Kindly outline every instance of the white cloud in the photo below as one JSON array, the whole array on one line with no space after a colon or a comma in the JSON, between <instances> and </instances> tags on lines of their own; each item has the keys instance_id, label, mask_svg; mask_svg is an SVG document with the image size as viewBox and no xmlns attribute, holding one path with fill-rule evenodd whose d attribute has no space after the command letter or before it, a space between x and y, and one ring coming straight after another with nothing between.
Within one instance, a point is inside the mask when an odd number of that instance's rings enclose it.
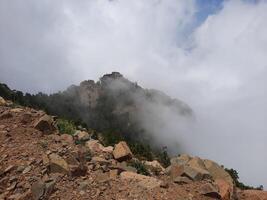
<instances>
[{"instance_id":1,"label":"white cloud","mask_svg":"<svg viewBox=\"0 0 267 200\"><path fill-rule=\"evenodd\" d=\"M218 160L224 165L238 169L243 180L254 185L263 184L267 185L265 172L267 161L263 153L267 151L266 121L267 61L267 4L265 0L255 4L239 0L226 1L219 12L209 16L199 27L192 28L196 21L195 14L198 9L196 2L192 0L148 0L124 1L120 0L108 1L104 0L94 1L36 1L32 0L26 2L2 0L0 4L0 80L9 84L14 88L33 91L53 91L64 88L73 83L77 83L85 79L95 79L100 76L111 71L119 71L134 81L138 81L142 86L160 89L175 97L180 98L191 105L195 111L199 122L194 133L194 141L189 133L181 136L187 142L187 149L193 153Z\"/></svg>"}]
</instances>

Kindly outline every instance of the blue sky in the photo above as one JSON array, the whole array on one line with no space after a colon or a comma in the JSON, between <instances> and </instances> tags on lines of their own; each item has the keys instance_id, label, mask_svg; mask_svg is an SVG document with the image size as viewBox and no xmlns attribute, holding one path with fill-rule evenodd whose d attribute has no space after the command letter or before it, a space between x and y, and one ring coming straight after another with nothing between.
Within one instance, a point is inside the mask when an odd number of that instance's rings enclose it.
<instances>
[{"instance_id":1,"label":"blue sky","mask_svg":"<svg viewBox=\"0 0 267 200\"><path fill-rule=\"evenodd\" d=\"M203 22L209 15L214 14L222 8L223 0L196 0L198 8L199 8L198 12L196 14L197 18L199 22Z\"/></svg>"}]
</instances>

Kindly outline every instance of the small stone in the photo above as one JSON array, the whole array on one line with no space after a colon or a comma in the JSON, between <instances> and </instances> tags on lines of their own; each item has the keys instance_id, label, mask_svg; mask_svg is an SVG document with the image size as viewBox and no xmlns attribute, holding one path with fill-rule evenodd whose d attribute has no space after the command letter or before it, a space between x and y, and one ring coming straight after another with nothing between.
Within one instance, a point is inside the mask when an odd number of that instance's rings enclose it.
<instances>
[{"instance_id":1,"label":"small stone","mask_svg":"<svg viewBox=\"0 0 267 200\"><path fill-rule=\"evenodd\" d=\"M31 171L32 167L30 166L26 167L23 171L22 174L25 174Z\"/></svg>"},{"instance_id":2,"label":"small stone","mask_svg":"<svg viewBox=\"0 0 267 200\"><path fill-rule=\"evenodd\" d=\"M166 188L164 189L169 188L169 186L168 182L164 181L162 183L161 181L160 187L162 188Z\"/></svg>"},{"instance_id":3,"label":"small stone","mask_svg":"<svg viewBox=\"0 0 267 200\"><path fill-rule=\"evenodd\" d=\"M15 169L17 167L13 165L11 165L7 167L4 171L4 173L7 173Z\"/></svg>"},{"instance_id":4,"label":"small stone","mask_svg":"<svg viewBox=\"0 0 267 200\"><path fill-rule=\"evenodd\" d=\"M17 170L15 170L19 173L23 172L25 168L25 166L18 166Z\"/></svg>"},{"instance_id":5,"label":"small stone","mask_svg":"<svg viewBox=\"0 0 267 200\"><path fill-rule=\"evenodd\" d=\"M42 198L45 193L45 184L41 181L37 181L39 182L34 183L31 188L32 195L34 200L38 200Z\"/></svg>"},{"instance_id":6,"label":"small stone","mask_svg":"<svg viewBox=\"0 0 267 200\"><path fill-rule=\"evenodd\" d=\"M5 190L9 191L14 190L16 188L17 182L14 182Z\"/></svg>"},{"instance_id":7,"label":"small stone","mask_svg":"<svg viewBox=\"0 0 267 200\"><path fill-rule=\"evenodd\" d=\"M79 188L78 186L79 190L84 190L82 191L86 190L89 184L87 181L84 181L79 183Z\"/></svg>"}]
</instances>

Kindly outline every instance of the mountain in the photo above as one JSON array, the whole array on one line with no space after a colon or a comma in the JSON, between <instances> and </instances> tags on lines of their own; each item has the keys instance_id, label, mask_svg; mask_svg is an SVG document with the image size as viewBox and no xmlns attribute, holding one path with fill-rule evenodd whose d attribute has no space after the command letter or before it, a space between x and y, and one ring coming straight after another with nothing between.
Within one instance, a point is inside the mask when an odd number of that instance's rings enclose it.
<instances>
[{"instance_id":1,"label":"mountain","mask_svg":"<svg viewBox=\"0 0 267 200\"><path fill-rule=\"evenodd\" d=\"M120 139L131 141L143 141L143 143L148 144L154 148L168 146L161 137L165 131L169 131L168 128L170 122L176 125L180 123L182 127L185 122L194 120L193 110L187 104L177 99L172 98L160 91L151 89L144 89L136 83L130 81L117 71L103 76L97 81L89 80L81 82L79 86L73 85L64 91L48 95L41 93L34 95L27 94L23 95L20 91L12 91L6 86L2 84L0 88L0 95L8 99L16 100L25 105L45 110L50 114L54 115L77 122L85 126L102 133L115 135ZM109 141L114 144L117 140ZM170 131L179 131L175 129ZM11 92L11 95L6 94ZM4 91L9 90L9 92Z\"/></svg>"}]
</instances>

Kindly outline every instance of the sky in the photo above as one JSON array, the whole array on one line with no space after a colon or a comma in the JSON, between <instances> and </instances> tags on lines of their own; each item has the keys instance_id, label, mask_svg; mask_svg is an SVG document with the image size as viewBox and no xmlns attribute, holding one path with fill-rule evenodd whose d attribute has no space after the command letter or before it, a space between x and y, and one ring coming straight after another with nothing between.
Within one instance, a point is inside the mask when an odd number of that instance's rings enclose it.
<instances>
[{"instance_id":1,"label":"sky","mask_svg":"<svg viewBox=\"0 0 267 200\"><path fill-rule=\"evenodd\" d=\"M266 155L267 149L267 55L267 0L146 0L125 1L121 0L70 1L66 0L55 1L51 0L40 1L0 0L0 82L6 83L12 88L34 93L40 91L49 93L64 89L73 84L78 84L83 80L92 79L97 80L102 74L118 71L131 80L138 82L142 87L159 89L171 96L182 100L191 106L195 113L197 121L191 134L185 137L186 152L214 160L230 168L238 169L241 179L245 183L257 186L261 184L267 186L267 159Z\"/></svg>"}]
</instances>

